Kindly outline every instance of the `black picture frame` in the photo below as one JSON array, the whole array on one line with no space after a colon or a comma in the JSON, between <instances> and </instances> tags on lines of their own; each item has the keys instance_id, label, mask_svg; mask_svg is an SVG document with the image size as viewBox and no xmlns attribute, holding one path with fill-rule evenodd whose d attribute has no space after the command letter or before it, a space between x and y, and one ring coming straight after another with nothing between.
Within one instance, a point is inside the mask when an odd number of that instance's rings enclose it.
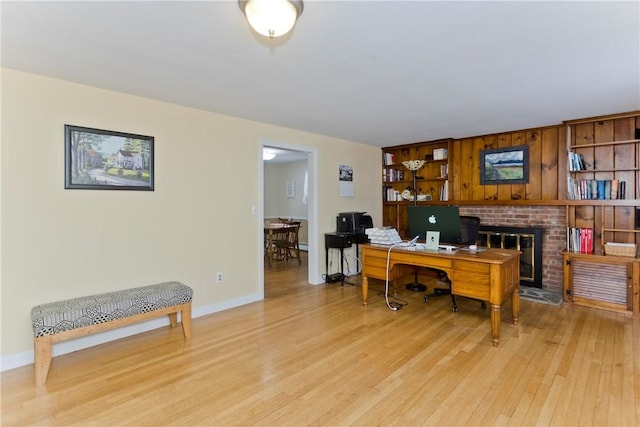
<instances>
[{"instance_id":1,"label":"black picture frame","mask_svg":"<svg viewBox=\"0 0 640 427\"><path fill-rule=\"evenodd\" d=\"M494 184L520 184L529 182L529 148L527 145L508 147L480 150L480 183L485 185Z\"/></svg>"},{"instance_id":2,"label":"black picture frame","mask_svg":"<svg viewBox=\"0 0 640 427\"><path fill-rule=\"evenodd\" d=\"M154 137L128 133L83 127L65 124L65 189L120 190L154 191Z\"/></svg>"}]
</instances>

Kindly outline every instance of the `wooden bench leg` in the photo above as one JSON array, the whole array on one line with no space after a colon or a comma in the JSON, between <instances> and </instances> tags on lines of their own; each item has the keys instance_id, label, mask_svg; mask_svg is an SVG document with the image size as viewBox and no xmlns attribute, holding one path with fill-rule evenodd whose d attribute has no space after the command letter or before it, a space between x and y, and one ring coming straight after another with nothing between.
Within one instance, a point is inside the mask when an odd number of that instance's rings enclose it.
<instances>
[{"instance_id":1,"label":"wooden bench leg","mask_svg":"<svg viewBox=\"0 0 640 427\"><path fill-rule=\"evenodd\" d=\"M191 303L186 304L182 305L181 312L181 321L184 335L186 340L191 338Z\"/></svg>"},{"instance_id":2,"label":"wooden bench leg","mask_svg":"<svg viewBox=\"0 0 640 427\"><path fill-rule=\"evenodd\" d=\"M35 377L35 382L37 386L45 384L51 363L52 357L52 336L47 334L46 336L35 338L34 343L34 355Z\"/></svg>"},{"instance_id":3,"label":"wooden bench leg","mask_svg":"<svg viewBox=\"0 0 640 427\"><path fill-rule=\"evenodd\" d=\"M174 313L169 313L168 315L170 322L171 327L174 328L177 326L177 312L172 312Z\"/></svg>"}]
</instances>

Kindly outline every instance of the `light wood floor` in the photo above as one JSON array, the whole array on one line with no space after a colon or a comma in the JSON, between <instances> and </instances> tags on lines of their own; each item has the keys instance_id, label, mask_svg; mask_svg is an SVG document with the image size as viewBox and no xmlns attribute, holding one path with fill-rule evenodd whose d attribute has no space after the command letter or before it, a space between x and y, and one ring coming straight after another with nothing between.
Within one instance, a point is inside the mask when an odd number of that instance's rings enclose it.
<instances>
[{"instance_id":1,"label":"light wood floor","mask_svg":"<svg viewBox=\"0 0 640 427\"><path fill-rule=\"evenodd\" d=\"M293 264L286 271L278 266L267 272L266 300L193 320L193 340L185 343L180 329L164 328L55 358L45 387L34 388L32 365L1 373L2 425L39 426L206 426L399 425L474 426L497 425L526 426L549 425L640 426L640 319L570 304L559 307L522 301L520 326L511 325L508 305L503 316L500 348L491 347L489 318L476 301L459 299L460 312L452 314L448 297L434 299L424 305L420 295L404 290L398 295L409 303L396 313L387 309L382 296L373 290L367 310L361 306L360 287L348 285L306 285L306 269ZM380 281L373 287L382 290Z\"/></svg>"}]
</instances>

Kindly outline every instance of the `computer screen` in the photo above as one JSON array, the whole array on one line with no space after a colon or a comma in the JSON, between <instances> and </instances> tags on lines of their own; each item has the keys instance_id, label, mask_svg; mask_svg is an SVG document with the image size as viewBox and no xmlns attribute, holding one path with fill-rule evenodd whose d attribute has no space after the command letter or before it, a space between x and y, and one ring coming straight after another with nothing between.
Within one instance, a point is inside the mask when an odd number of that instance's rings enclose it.
<instances>
[{"instance_id":1,"label":"computer screen","mask_svg":"<svg viewBox=\"0 0 640 427\"><path fill-rule=\"evenodd\" d=\"M407 211L410 237L419 236L420 242L425 240L427 231L438 231L440 234L440 243L446 243L457 244L461 242L461 238L459 208L456 206L408 206Z\"/></svg>"}]
</instances>

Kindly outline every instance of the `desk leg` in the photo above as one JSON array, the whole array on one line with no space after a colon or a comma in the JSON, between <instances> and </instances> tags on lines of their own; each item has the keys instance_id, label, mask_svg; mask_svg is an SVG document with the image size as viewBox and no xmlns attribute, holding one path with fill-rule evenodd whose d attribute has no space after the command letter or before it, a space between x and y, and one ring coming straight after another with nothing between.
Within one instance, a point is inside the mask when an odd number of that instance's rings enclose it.
<instances>
[{"instance_id":1,"label":"desk leg","mask_svg":"<svg viewBox=\"0 0 640 427\"><path fill-rule=\"evenodd\" d=\"M356 241L355 245L355 249L356 267L356 273L360 272L359 255L359 245Z\"/></svg>"},{"instance_id":2,"label":"desk leg","mask_svg":"<svg viewBox=\"0 0 640 427\"><path fill-rule=\"evenodd\" d=\"M516 288L512 294L512 311L513 323L514 325L518 325L519 321L520 303L520 293L519 288Z\"/></svg>"},{"instance_id":3,"label":"desk leg","mask_svg":"<svg viewBox=\"0 0 640 427\"><path fill-rule=\"evenodd\" d=\"M340 249L339 247L340 255L340 264L341 282L341 286L344 286L345 279L344 270L344 247L341 245Z\"/></svg>"},{"instance_id":4,"label":"desk leg","mask_svg":"<svg viewBox=\"0 0 640 427\"><path fill-rule=\"evenodd\" d=\"M368 293L368 277L364 276L362 276L361 284L362 288L362 290L363 306L367 307Z\"/></svg>"},{"instance_id":5,"label":"desk leg","mask_svg":"<svg viewBox=\"0 0 640 427\"><path fill-rule=\"evenodd\" d=\"M328 283L328 267L329 247L328 247L325 242L325 275L327 279L325 279ZM325 238L326 240L326 237Z\"/></svg>"},{"instance_id":6,"label":"desk leg","mask_svg":"<svg viewBox=\"0 0 640 427\"><path fill-rule=\"evenodd\" d=\"M492 344L494 347L498 347L499 343L500 328L501 318L501 305L497 304L491 304L491 315L490 313L491 320Z\"/></svg>"}]
</instances>

